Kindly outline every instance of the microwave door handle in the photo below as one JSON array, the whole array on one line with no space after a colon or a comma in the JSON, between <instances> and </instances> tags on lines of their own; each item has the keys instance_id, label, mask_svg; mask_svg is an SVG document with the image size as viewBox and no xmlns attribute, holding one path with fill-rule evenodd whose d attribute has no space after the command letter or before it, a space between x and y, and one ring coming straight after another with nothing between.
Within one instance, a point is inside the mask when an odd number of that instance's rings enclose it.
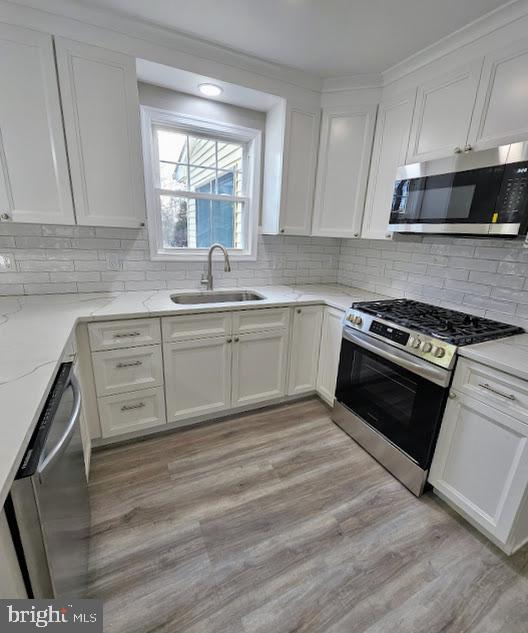
<instances>
[{"instance_id":1,"label":"microwave door handle","mask_svg":"<svg viewBox=\"0 0 528 633\"><path fill-rule=\"evenodd\" d=\"M408 352L403 352L381 341L352 331L346 327L343 331L343 338L354 344L383 358L442 387L448 387L450 380L450 372L442 368L432 365L426 361L413 360Z\"/></svg>"},{"instance_id":2,"label":"microwave door handle","mask_svg":"<svg viewBox=\"0 0 528 633\"><path fill-rule=\"evenodd\" d=\"M64 448L67 446L73 434L77 422L80 416L81 404L81 392L79 383L77 378L73 372L65 388L71 385L74 397L74 401L71 415L64 433L57 443L44 459L37 465L37 473L41 478L47 469L51 466L62 453Z\"/></svg>"}]
</instances>

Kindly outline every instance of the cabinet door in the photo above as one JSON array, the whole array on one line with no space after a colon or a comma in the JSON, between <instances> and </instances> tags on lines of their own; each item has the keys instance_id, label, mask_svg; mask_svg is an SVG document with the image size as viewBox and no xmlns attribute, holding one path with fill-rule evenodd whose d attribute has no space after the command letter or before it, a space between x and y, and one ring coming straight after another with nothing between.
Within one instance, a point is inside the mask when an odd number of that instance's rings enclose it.
<instances>
[{"instance_id":1,"label":"cabinet door","mask_svg":"<svg viewBox=\"0 0 528 633\"><path fill-rule=\"evenodd\" d=\"M164 358L167 416L168 422L184 421L197 416L203 416L229 408L231 391L231 350L233 346L225 337L190 340L164 344Z\"/></svg>"},{"instance_id":2,"label":"cabinet door","mask_svg":"<svg viewBox=\"0 0 528 633\"><path fill-rule=\"evenodd\" d=\"M470 132L470 143L478 150L499 145L528 139L528 89L528 43L526 39L516 42L486 57Z\"/></svg>"},{"instance_id":3,"label":"cabinet door","mask_svg":"<svg viewBox=\"0 0 528 633\"><path fill-rule=\"evenodd\" d=\"M362 237L372 239L389 239L393 236L388 230L388 226L397 169L401 165L405 164L416 93L414 89L408 93L394 98L381 104L378 112L370 172L362 231Z\"/></svg>"},{"instance_id":4,"label":"cabinet door","mask_svg":"<svg viewBox=\"0 0 528 633\"><path fill-rule=\"evenodd\" d=\"M74 224L74 216L59 98L51 35L0 23L0 213L17 222Z\"/></svg>"},{"instance_id":5,"label":"cabinet door","mask_svg":"<svg viewBox=\"0 0 528 633\"><path fill-rule=\"evenodd\" d=\"M298 109L289 109L286 131L286 139L282 201L281 208L280 233L292 235L309 235L311 231L315 174L319 136L319 113L306 112Z\"/></svg>"},{"instance_id":6,"label":"cabinet door","mask_svg":"<svg viewBox=\"0 0 528 633\"><path fill-rule=\"evenodd\" d=\"M435 488L479 526L503 543L507 541L528 484L528 426L494 408L475 399L452 391L453 399L449 400L445 413L431 469L429 480Z\"/></svg>"},{"instance_id":7,"label":"cabinet door","mask_svg":"<svg viewBox=\"0 0 528 633\"><path fill-rule=\"evenodd\" d=\"M145 222L145 200L142 164L140 148L139 112L135 58L97 47L57 37L56 42L57 62L63 105L64 118L77 220L78 224L97 226L138 227Z\"/></svg>"},{"instance_id":8,"label":"cabinet door","mask_svg":"<svg viewBox=\"0 0 528 633\"><path fill-rule=\"evenodd\" d=\"M343 312L332 308L325 308L324 312L322 328L318 370L316 386L317 391L321 398L333 407L334 400L342 336L342 324Z\"/></svg>"},{"instance_id":9,"label":"cabinet door","mask_svg":"<svg viewBox=\"0 0 528 633\"><path fill-rule=\"evenodd\" d=\"M347 238L359 237L361 228L377 105L367 105L344 109L329 108L323 111L321 131L321 141L316 186L313 235Z\"/></svg>"},{"instance_id":10,"label":"cabinet door","mask_svg":"<svg viewBox=\"0 0 528 633\"><path fill-rule=\"evenodd\" d=\"M318 366L323 310L322 306L304 306L294 309L290 355L288 389L288 395L296 395L315 390Z\"/></svg>"},{"instance_id":11,"label":"cabinet door","mask_svg":"<svg viewBox=\"0 0 528 633\"><path fill-rule=\"evenodd\" d=\"M414 114L407 163L419 162L452 155L457 147L463 149L467 142L483 60L479 59L423 84L418 87L416 106Z\"/></svg>"},{"instance_id":12,"label":"cabinet door","mask_svg":"<svg viewBox=\"0 0 528 633\"><path fill-rule=\"evenodd\" d=\"M233 341L232 387L232 406L236 407L250 405L281 397L285 395L285 378L288 336L287 330L236 335Z\"/></svg>"}]
</instances>

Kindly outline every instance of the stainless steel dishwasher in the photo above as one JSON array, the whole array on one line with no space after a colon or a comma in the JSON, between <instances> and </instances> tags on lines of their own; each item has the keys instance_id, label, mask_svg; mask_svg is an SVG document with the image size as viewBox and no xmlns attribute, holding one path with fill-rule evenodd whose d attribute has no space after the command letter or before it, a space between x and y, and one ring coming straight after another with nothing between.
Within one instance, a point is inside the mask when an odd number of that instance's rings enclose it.
<instances>
[{"instance_id":1,"label":"stainless steel dishwasher","mask_svg":"<svg viewBox=\"0 0 528 633\"><path fill-rule=\"evenodd\" d=\"M90 512L80 427L81 392L71 363L62 363L13 485L6 509L29 597L40 598L66 597L73 598L86 597Z\"/></svg>"}]
</instances>

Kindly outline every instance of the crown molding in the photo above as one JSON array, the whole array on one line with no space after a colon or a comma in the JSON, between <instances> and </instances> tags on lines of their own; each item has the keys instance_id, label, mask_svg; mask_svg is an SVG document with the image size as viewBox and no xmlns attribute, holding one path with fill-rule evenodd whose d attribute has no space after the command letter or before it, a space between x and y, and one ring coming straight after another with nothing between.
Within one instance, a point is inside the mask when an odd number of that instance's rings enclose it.
<instances>
[{"instance_id":1,"label":"crown molding","mask_svg":"<svg viewBox=\"0 0 528 633\"><path fill-rule=\"evenodd\" d=\"M183 53L258 75L316 93L321 93L322 78L297 69L264 60L178 31L159 24L116 12L75 3L68 0L0 0L0 9L5 8L10 14L17 11L21 14L31 12L46 16L58 16L78 23L111 31L119 34L177 50Z\"/></svg>"},{"instance_id":2,"label":"crown molding","mask_svg":"<svg viewBox=\"0 0 528 633\"><path fill-rule=\"evenodd\" d=\"M345 76L325 78L323 80L322 93L340 92L350 90L375 88L379 88L383 86L383 78L381 73L368 73L360 74Z\"/></svg>"},{"instance_id":3,"label":"crown molding","mask_svg":"<svg viewBox=\"0 0 528 633\"><path fill-rule=\"evenodd\" d=\"M387 85L447 55L464 46L472 43L490 34L494 31L504 27L528 15L528 0L512 0L508 3L482 16L476 20L464 26L427 47L417 52L381 73L383 81L383 85Z\"/></svg>"}]
</instances>

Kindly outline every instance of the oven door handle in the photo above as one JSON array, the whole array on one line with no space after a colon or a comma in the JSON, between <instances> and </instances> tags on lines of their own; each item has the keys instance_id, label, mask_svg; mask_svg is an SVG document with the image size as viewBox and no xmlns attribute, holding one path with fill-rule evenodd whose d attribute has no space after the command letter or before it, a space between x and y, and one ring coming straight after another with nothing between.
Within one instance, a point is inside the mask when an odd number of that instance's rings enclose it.
<instances>
[{"instance_id":1,"label":"oven door handle","mask_svg":"<svg viewBox=\"0 0 528 633\"><path fill-rule=\"evenodd\" d=\"M448 387L451 379L451 372L447 370L420 359L413 359L409 353L398 349L384 342L374 338L351 330L345 326L343 330L343 338L348 341L389 361L442 387Z\"/></svg>"}]
</instances>

